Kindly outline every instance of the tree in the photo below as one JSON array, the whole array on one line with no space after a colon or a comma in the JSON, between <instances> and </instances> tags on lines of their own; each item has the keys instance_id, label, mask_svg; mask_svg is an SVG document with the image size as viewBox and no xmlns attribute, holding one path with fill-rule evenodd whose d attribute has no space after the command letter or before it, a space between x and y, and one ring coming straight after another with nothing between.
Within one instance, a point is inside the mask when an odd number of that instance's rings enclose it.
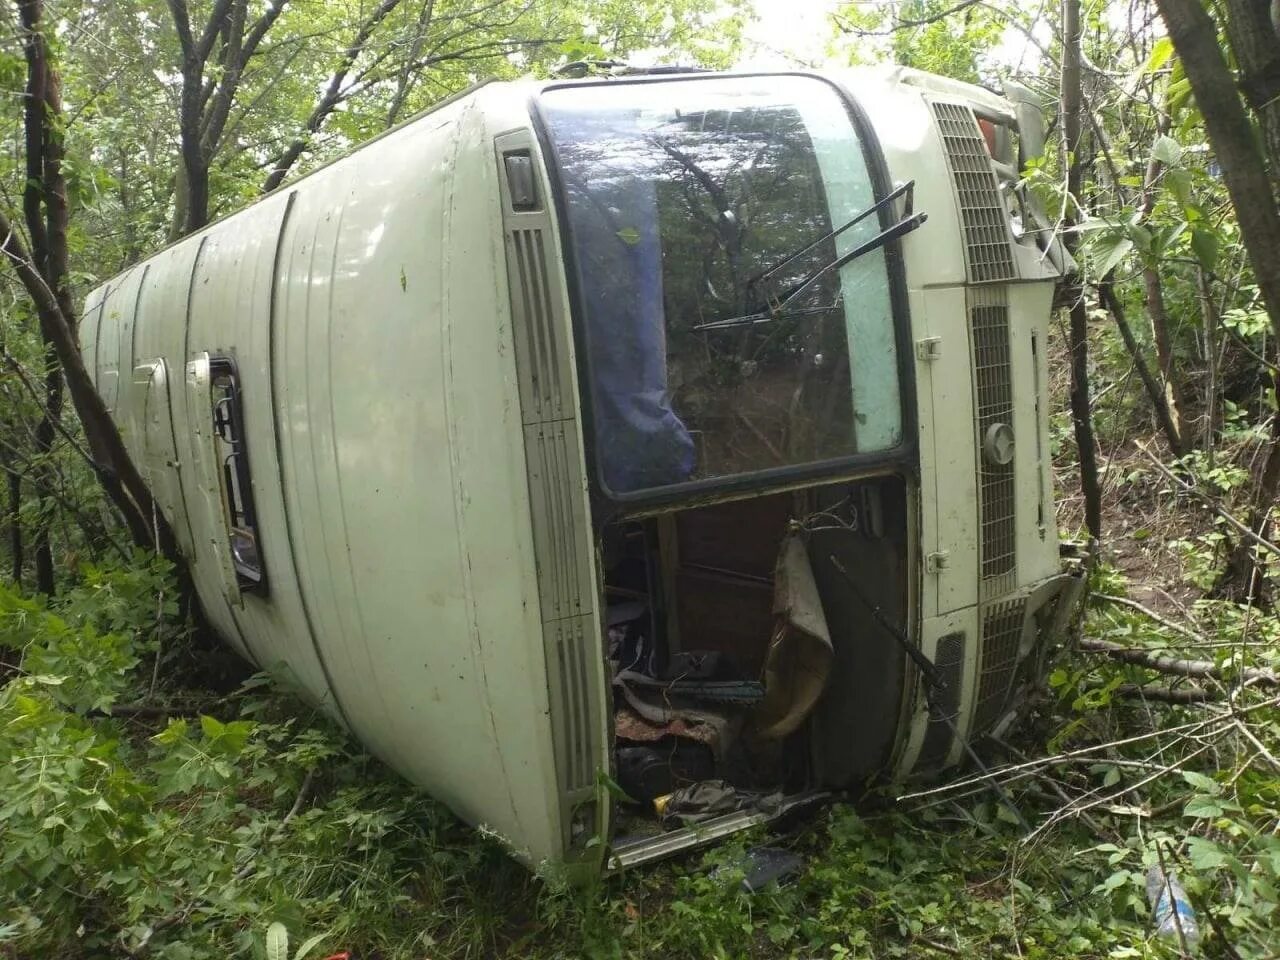
<instances>
[{"instance_id":1,"label":"tree","mask_svg":"<svg viewBox=\"0 0 1280 960\"><path fill-rule=\"evenodd\" d=\"M1088 350L1088 317L1084 288L1077 283L1071 295L1069 307L1070 324L1068 337L1071 375L1070 400L1079 464L1081 487L1084 499L1085 523L1092 539L1101 540L1101 490L1099 482L1089 389ZM1069 198L1082 197L1082 101L1080 15L1079 0L1063 0L1061 107L1064 161L1067 172L1066 191ZM1067 203L1063 227L1068 253L1078 253L1075 229L1077 221L1074 204Z\"/></svg>"},{"instance_id":2,"label":"tree","mask_svg":"<svg viewBox=\"0 0 1280 960\"><path fill-rule=\"evenodd\" d=\"M1280 208L1277 204L1275 172L1280 169L1280 108L1260 98L1264 91L1280 92L1272 83L1280 80L1276 50L1280 42L1275 25L1261 22L1258 0L1236 0L1229 5L1229 37L1244 69L1243 96L1255 105L1271 156L1272 178L1267 175L1267 160L1255 139L1244 100L1234 81L1218 42L1217 26L1197 0L1156 0L1197 102L1234 209L1247 255L1274 334L1280 338ZM1280 479L1280 412L1276 413L1278 427L1272 438L1265 465L1249 499L1248 526L1260 536L1266 532ZM1221 593L1253 595L1260 585L1253 544L1241 538L1218 588ZM1248 33L1255 28L1265 31L1256 39Z\"/></svg>"},{"instance_id":3,"label":"tree","mask_svg":"<svg viewBox=\"0 0 1280 960\"><path fill-rule=\"evenodd\" d=\"M198 34L194 34L188 0L167 0L181 52L181 94L179 104L179 124L182 164L177 191L172 235L176 237L197 230L209 221L209 188L210 165L221 146L228 119L247 66L267 34L285 8L287 0L271 0L256 18L249 20L249 0L216 0ZM210 58L216 53L216 72L208 76Z\"/></svg>"},{"instance_id":4,"label":"tree","mask_svg":"<svg viewBox=\"0 0 1280 960\"><path fill-rule=\"evenodd\" d=\"M166 522L157 509L84 365L77 342L75 309L71 291L67 241L68 217L67 186L63 171L62 108L59 77L51 56L41 0L18 0L27 76L23 113L27 178L23 199L23 216L27 237L20 235L7 211L0 209L0 254L8 262L32 302L44 342L60 367L88 442L90 463L108 496L120 512L135 541L174 554L174 545ZM60 419L60 410L48 405L45 416L52 428Z\"/></svg>"}]
</instances>

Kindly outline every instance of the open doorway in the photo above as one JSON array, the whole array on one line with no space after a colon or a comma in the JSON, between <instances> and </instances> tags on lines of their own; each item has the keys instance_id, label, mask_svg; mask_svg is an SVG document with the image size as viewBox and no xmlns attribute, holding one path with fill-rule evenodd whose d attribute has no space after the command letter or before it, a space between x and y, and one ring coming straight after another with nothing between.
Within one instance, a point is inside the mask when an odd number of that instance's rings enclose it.
<instances>
[{"instance_id":1,"label":"open doorway","mask_svg":"<svg viewBox=\"0 0 1280 960\"><path fill-rule=\"evenodd\" d=\"M875 605L890 623L909 626L908 497L904 479L891 475L682 509L609 524L602 531L607 654L612 681L614 777L628 799L621 804L620 839L657 834L741 810L766 808L786 797L817 789L855 789L888 765L900 728L906 661L898 641L874 617Z\"/></svg>"}]
</instances>

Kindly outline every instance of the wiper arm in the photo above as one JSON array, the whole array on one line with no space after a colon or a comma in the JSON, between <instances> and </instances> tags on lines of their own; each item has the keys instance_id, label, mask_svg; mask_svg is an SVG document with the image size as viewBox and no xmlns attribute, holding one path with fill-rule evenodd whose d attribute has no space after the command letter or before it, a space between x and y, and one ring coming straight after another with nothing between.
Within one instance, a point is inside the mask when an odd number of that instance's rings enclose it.
<instances>
[{"instance_id":1,"label":"wiper arm","mask_svg":"<svg viewBox=\"0 0 1280 960\"><path fill-rule=\"evenodd\" d=\"M900 220L846 253L816 268L796 283L778 293L766 294L750 312L743 315L698 325L695 329L715 329L780 320L790 303L823 276L915 230L927 221L927 212L913 213L913 191L915 180L904 184L841 226L818 238L747 281L748 290L767 282L789 264L888 206L900 198L904 198L904 215ZM796 315L810 311L792 311Z\"/></svg>"},{"instance_id":2,"label":"wiper arm","mask_svg":"<svg viewBox=\"0 0 1280 960\"><path fill-rule=\"evenodd\" d=\"M782 313L788 304L824 275L840 268L868 253L881 248L891 241L898 239L915 230L927 221L927 213L911 214L909 207L907 214L899 221L845 254L816 269L801 280L781 293L768 299L768 308L771 313Z\"/></svg>"},{"instance_id":3,"label":"wiper arm","mask_svg":"<svg viewBox=\"0 0 1280 960\"><path fill-rule=\"evenodd\" d=\"M901 185L871 206L864 210L842 225L806 244L769 267L748 279L746 286L751 289L761 284L767 284L780 272L791 263L860 223L873 214L877 214L900 198L905 198L904 218L910 218L913 210L913 193L915 181L911 180ZM927 215L921 213L918 225L927 219Z\"/></svg>"},{"instance_id":4,"label":"wiper arm","mask_svg":"<svg viewBox=\"0 0 1280 960\"><path fill-rule=\"evenodd\" d=\"M781 319L824 313L839 306L842 300L838 298L835 302L815 307L787 311L784 315L765 310L734 317L695 324L690 329L694 331L700 331L721 329L759 323L766 323Z\"/></svg>"}]
</instances>

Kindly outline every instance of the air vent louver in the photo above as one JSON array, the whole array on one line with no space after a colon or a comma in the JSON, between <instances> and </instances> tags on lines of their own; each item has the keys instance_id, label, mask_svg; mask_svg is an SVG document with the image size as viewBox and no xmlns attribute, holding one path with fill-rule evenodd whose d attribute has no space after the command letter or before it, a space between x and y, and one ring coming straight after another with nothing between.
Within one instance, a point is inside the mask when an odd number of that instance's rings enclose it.
<instances>
[{"instance_id":1,"label":"air vent louver","mask_svg":"<svg viewBox=\"0 0 1280 960\"><path fill-rule=\"evenodd\" d=\"M552 423L530 426L525 429L534 535L540 560L538 574L543 620L550 620L574 616L584 611L583 583L587 582L575 541L575 529L580 511L575 509L573 476L577 450L571 422L557 421Z\"/></svg>"},{"instance_id":2,"label":"air vent louver","mask_svg":"<svg viewBox=\"0 0 1280 960\"><path fill-rule=\"evenodd\" d=\"M962 681L962 670L964 662L965 635L962 631L943 635L938 641L934 656L934 665L945 685L936 705L942 716L931 717L920 752L915 765L917 770L926 770L944 764L949 754L954 738L952 726L958 719Z\"/></svg>"},{"instance_id":3,"label":"air vent louver","mask_svg":"<svg viewBox=\"0 0 1280 960\"><path fill-rule=\"evenodd\" d=\"M545 230L534 227L507 230L507 239L513 339L520 395L538 587L558 777L562 791L572 801L588 800L595 790L597 696L592 658L600 656L599 643L592 635L592 576L590 565L589 527L581 497L579 436L573 412L569 343L560 305L563 300L549 260Z\"/></svg>"},{"instance_id":4,"label":"air vent louver","mask_svg":"<svg viewBox=\"0 0 1280 960\"><path fill-rule=\"evenodd\" d=\"M589 667L585 652L589 645L584 634L585 624L590 618L575 617L546 624L549 655L553 652L554 669L548 671L553 680L553 707L565 720L562 726L562 739L557 744L557 762L561 788L567 794L590 793L594 787L595 759L590 734L592 727L592 705L590 701Z\"/></svg>"},{"instance_id":5,"label":"air vent louver","mask_svg":"<svg viewBox=\"0 0 1280 960\"><path fill-rule=\"evenodd\" d=\"M984 438L1002 429L1008 432L1013 421L1009 327L1009 313L1005 288L979 288L969 292L969 307L976 400L976 419L977 466L980 489L980 581L982 598L998 596L1014 587L1015 565L1015 468L1012 460L1002 463L984 452Z\"/></svg>"},{"instance_id":6,"label":"air vent louver","mask_svg":"<svg viewBox=\"0 0 1280 960\"><path fill-rule=\"evenodd\" d=\"M987 732L998 719L1007 702L1019 660L1026 605L1025 597L986 605L982 617L982 646L977 695L970 735L977 735Z\"/></svg>"},{"instance_id":7,"label":"air vent louver","mask_svg":"<svg viewBox=\"0 0 1280 960\"><path fill-rule=\"evenodd\" d=\"M1014 278L1007 211L1000 197L998 184L983 138L971 108L956 103L934 102L933 107L943 139L948 162L957 193L965 238L966 258L969 281L975 283L1006 281Z\"/></svg>"},{"instance_id":8,"label":"air vent louver","mask_svg":"<svg viewBox=\"0 0 1280 960\"><path fill-rule=\"evenodd\" d=\"M552 299L543 231L536 229L517 229L509 235L514 256L511 270L513 313L517 321L518 355L522 367L520 381L524 423L558 420L569 416L565 403L569 388L565 368L568 351L563 343Z\"/></svg>"}]
</instances>

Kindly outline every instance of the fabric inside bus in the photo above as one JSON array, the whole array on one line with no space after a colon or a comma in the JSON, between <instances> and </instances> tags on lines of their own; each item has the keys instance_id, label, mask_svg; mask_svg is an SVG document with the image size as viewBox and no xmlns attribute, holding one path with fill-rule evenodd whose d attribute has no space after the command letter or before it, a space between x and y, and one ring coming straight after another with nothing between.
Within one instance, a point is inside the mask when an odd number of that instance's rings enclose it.
<instances>
[{"instance_id":1,"label":"fabric inside bus","mask_svg":"<svg viewBox=\"0 0 1280 960\"><path fill-rule=\"evenodd\" d=\"M567 112L559 118L560 134L568 144L562 155L566 198L574 225L572 240L580 268L581 292L588 316L606 329L586 338L594 397L594 430L605 484L617 493L688 480L695 468L695 448L687 428L671 407L668 391L662 279L662 251L654 182L628 170L610 126L585 115Z\"/></svg>"}]
</instances>

